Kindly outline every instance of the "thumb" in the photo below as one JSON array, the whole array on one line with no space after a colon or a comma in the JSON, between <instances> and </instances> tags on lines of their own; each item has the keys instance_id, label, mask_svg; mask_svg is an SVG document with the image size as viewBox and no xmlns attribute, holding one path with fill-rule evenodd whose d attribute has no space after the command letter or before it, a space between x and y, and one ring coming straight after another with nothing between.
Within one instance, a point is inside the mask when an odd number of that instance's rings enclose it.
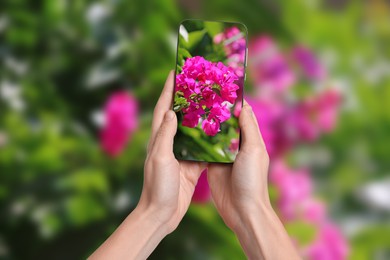
<instances>
[{"instance_id":1,"label":"thumb","mask_svg":"<svg viewBox=\"0 0 390 260\"><path fill-rule=\"evenodd\" d=\"M241 112L239 118L240 132L241 130L242 145L241 150L246 150L250 153L253 149L257 149L260 147L265 149L265 145L260 132L257 120L250 105L245 101Z\"/></svg>"},{"instance_id":2,"label":"thumb","mask_svg":"<svg viewBox=\"0 0 390 260\"><path fill-rule=\"evenodd\" d=\"M152 149L152 153L156 153L160 155L172 153L173 151L173 140L177 130L177 120L175 112L171 110L169 110L165 113L164 118L156 135L154 143Z\"/></svg>"}]
</instances>

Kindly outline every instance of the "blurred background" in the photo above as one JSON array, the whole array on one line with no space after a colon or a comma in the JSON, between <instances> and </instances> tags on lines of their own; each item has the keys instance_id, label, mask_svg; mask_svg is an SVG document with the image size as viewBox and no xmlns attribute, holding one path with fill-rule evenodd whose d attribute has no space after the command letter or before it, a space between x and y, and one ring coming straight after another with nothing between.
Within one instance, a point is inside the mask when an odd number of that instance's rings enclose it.
<instances>
[{"instance_id":1,"label":"blurred background","mask_svg":"<svg viewBox=\"0 0 390 260\"><path fill-rule=\"evenodd\" d=\"M287 1L250 0L180 1L168 0L54 1L3 0L0 7L0 259L85 259L108 237L136 205L142 188L143 166L154 106L169 71L174 69L178 25L182 19L194 18L243 22L248 27L250 44L245 94L257 117L271 158L270 177L270 194L274 207L304 259L390 259L390 109L390 3L384 0L360 1ZM225 226L211 203L207 183L203 175L188 213L176 231L165 238L152 255L150 259L246 259L233 233Z\"/></svg>"}]
</instances>

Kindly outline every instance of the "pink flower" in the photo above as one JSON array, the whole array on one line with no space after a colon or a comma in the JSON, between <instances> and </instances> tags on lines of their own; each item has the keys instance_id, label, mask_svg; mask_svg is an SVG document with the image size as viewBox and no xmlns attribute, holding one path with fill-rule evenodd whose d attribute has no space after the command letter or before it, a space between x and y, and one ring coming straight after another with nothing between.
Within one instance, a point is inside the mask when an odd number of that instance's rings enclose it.
<instances>
[{"instance_id":1,"label":"pink flower","mask_svg":"<svg viewBox=\"0 0 390 260\"><path fill-rule=\"evenodd\" d=\"M328 132L334 129L336 122L341 98L338 92L332 90L328 90L315 97L310 97L298 104L291 112L288 120L294 131L297 138L311 141L317 139L322 132Z\"/></svg>"},{"instance_id":2,"label":"pink flower","mask_svg":"<svg viewBox=\"0 0 390 260\"><path fill-rule=\"evenodd\" d=\"M300 208L302 202L310 198L312 188L312 184L309 173L305 170L294 170L290 169L281 161L275 161L272 166L270 178L271 182L278 188L279 194L278 204L283 218L287 220L291 220L298 216Z\"/></svg>"},{"instance_id":3,"label":"pink flower","mask_svg":"<svg viewBox=\"0 0 390 260\"><path fill-rule=\"evenodd\" d=\"M192 128L197 126L199 122L200 117L205 113L204 111L199 104L194 102L190 102L190 104L188 108L183 109L184 113L185 111L182 124L184 126L190 127Z\"/></svg>"},{"instance_id":4,"label":"pink flower","mask_svg":"<svg viewBox=\"0 0 390 260\"><path fill-rule=\"evenodd\" d=\"M235 83L238 78L235 74L232 69L220 62L216 63L212 63L199 56L195 56L186 60L183 66L181 73L176 76L176 91L174 108L176 112L182 111L183 117L182 125L192 128L197 127L202 119L202 128L207 135L214 136L220 131L220 125L231 117L230 106L234 104L237 98L237 93L239 86Z\"/></svg>"},{"instance_id":5,"label":"pink flower","mask_svg":"<svg viewBox=\"0 0 390 260\"><path fill-rule=\"evenodd\" d=\"M292 54L292 56L295 61L300 65L304 73L309 79L318 80L322 80L326 77L326 73L325 69L320 63L315 56L311 51L311 50L303 46L297 46L293 49Z\"/></svg>"},{"instance_id":6,"label":"pink flower","mask_svg":"<svg viewBox=\"0 0 390 260\"><path fill-rule=\"evenodd\" d=\"M254 99L246 97L247 102L251 105L253 111L257 119L262 136L266 145L267 151L271 158L281 154L291 145L291 138L289 138L285 124L285 118L287 109L284 104L280 101L275 99L260 99L262 98Z\"/></svg>"},{"instance_id":7,"label":"pink flower","mask_svg":"<svg viewBox=\"0 0 390 260\"><path fill-rule=\"evenodd\" d=\"M215 136L220 130L220 125L219 121L215 120L215 118L210 118L212 119L207 119L203 120L202 124L202 128L207 135L211 136Z\"/></svg>"},{"instance_id":8,"label":"pink flower","mask_svg":"<svg viewBox=\"0 0 390 260\"><path fill-rule=\"evenodd\" d=\"M242 103L243 102L239 101L235 103L237 104L235 105L233 113L235 117L239 118L240 112L241 114L242 107Z\"/></svg>"},{"instance_id":9,"label":"pink flower","mask_svg":"<svg viewBox=\"0 0 390 260\"><path fill-rule=\"evenodd\" d=\"M223 44L228 59L227 64L232 68L233 68L236 75L241 78L244 77L244 67L246 47L246 39L243 34L238 28L234 26L235 27L230 27L225 29L225 31L221 33L214 36L214 43L219 44Z\"/></svg>"},{"instance_id":10,"label":"pink flower","mask_svg":"<svg viewBox=\"0 0 390 260\"><path fill-rule=\"evenodd\" d=\"M194 192L192 199L192 202L197 203L205 203L209 201L210 199L210 194L211 196L210 190L207 179L207 167L201 174L200 178L199 178L196 186Z\"/></svg>"},{"instance_id":11,"label":"pink flower","mask_svg":"<svg viewBox=\"0 0 390 260\"><path fill-rule=\"evenodd\" d=\"M239 139L235 139L237 138L233 139L232 139L230 144L229 149L231 152L235 152L238 151L239 147Z\"/></svg>"},{"instance_id":12,"label":"pink flower","mask_svg":"<svg viewBox=\"0 0 390 260\"><path fill-rule=\"evenodd\" d=\"M347 241L346 240L336 226L329 223L326 223L320 227L317 239L309 246L305 250L305 255L308 259L321 260L342 260L347 258L349 250Z\"/></svg>"},{"instance_id":13,"label":"pink flower","mask_svg":"<svg viewBox=\"0 0 390 260\"><path fill-rule=\"evenodd\" d=\"M239 86L233 83L229 83L225 85L225 87L220 90L221 96L223 99L233 104L235 101L237 97L237 91L239 88Z\"/></svg>"},{"instance_id":14,"label":"pink flower","mask_svg":"<svg viewBox=\"0 0 390 260\"><path fill-rule=\"evenodd\" d=\"M103 150L111 156L114 157L120 154L124 148L131 135L138 127L138 105L136 99L131 95L124 91L119 91L110 96L104 108L104 112L106 120L105 125L100 134L100 139Z\"/></svg>"},{"instance_id":15,"label":"pink flower","mask_svg":"<svg viewBox=\"0 0 390 260\"><path fill-rule=\"evenodd\" d=\"M221 123L229 119L231 115L230 110L231 109L227 108L226 104L221 105L217 104L215 104L211 109L208 117L209 119L214 118L215 118Z\"/></svg>"},{"instance_id":16,"label":"pink flower","mask_svg":"<svg viewBox=\"0 0 390 260\"><path fill-rule=\"evenodd\" d=\"M281 54L271 37L267 36L262 36L257 38L251 43L250 48L251 57L250 64L250 68L255 82L261 86L267 87L276 91L281 91L286 89L292 86L295 82L295 75L291 69L290 69L288 64L282 53Z\"/></svg>"},{"instance_id":17,"label":"pink flower","mask_svg":"<svg viewBox=\"0 0 390 260\"><path fill-rule=\"evenodd\" d=\"M317 224L322 223L325 221L326 213L326 208L324 203L318 200L311 198L301 202L301 210L302 218L307 222L313 223Z\"/></svg>"},{"instance_id":18,"label":"pink flower","mask_svg":"<svg viewBox=\"0 0 390 260\"><path fill-rule=\"evenodd\" d=\"M339 109L341 102L341 97L340 93L334 90L330 89L326 91L319 97L318 104L319 113L318 116L318 121L319 125L324 132L328 132L332 131L335 127L337 120Z\"/></svg>"}]
</instances>

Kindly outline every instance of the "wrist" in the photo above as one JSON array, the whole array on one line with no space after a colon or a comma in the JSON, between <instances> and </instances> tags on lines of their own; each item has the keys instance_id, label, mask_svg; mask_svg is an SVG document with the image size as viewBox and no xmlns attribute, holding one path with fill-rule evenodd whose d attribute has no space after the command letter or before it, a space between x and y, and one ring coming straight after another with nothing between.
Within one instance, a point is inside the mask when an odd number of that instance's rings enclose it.
<instances>
[{"instance_id":1,"label":"wrist","mask_svg":"<svg viewBox=\"0 0 390 260\"><path fill-rule=\"evenodd\" d=\"M237 212L239 221L238 221L233 229L234 232L236 233L242 230L243 229L247 229L253 225L253 223L259 222L265 216L275 214L270 202L266 201L266 202L257 201L255 202L247 203L244 205L241 204L236 211Z\"/></svg>"},{"instance_id":2,"label":"wrist","mask_svg":"<svg viewBox=\"0 0 390 260\"><path fill-rule=\"evenodd\" d=\"M248 232L249 230L254 228L254 225L261 221L266 217L273 216L271 215L275 214L271 204L258 203L253 205L252 205L245 208L245 210L240 210L239 213L239 217L240 221L237 224L233 230L236 234L244 232Z\"/></svg>"},{"instance_id":3,"label":"wrist","mask_svg":"<svg viewBox=\"0 0 390 260\"><path fill-rule=\"evenodd\" d=\"M288 235L278 217L270 204L259 204L258 206L254 207L248 211L242 213L241 221L237 226L236 230L234 230L249 260L250 259L286 259L287 255L291 256L291 259L299 259L299 258L292 244ZM279 247L285 248L286 252L278 251Z\"/></svg>"},{"instance_id":4,"label":"wrist","mask_svg":"<svg viewBox=\"0 0 390 260\"><path fill-rule=\"evenodd\" d=\"M161 211L156 208L152 206L148 206L138 205L137 206L133 211L133 212L130 214L135 216L135 218L145 225L150 227L155 230L155 232L159 234L159 236L165 237L167 235L171 232L167 224L167 220L161 216L160 212Z\"/></svg>"}]
</instances>

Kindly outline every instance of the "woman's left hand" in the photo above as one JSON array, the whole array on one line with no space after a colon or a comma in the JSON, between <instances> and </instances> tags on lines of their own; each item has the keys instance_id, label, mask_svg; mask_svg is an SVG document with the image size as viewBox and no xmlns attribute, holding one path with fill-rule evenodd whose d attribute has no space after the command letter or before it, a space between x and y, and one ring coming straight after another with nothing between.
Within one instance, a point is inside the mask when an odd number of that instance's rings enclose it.
<instances>
[{"instance_id":1,"label":"woman's left hand","mask_svg":"<svg viewBox=\"0 0 390 260\"><path fill-rule=\"evenodd\" d=\"M172 109L173 92L174 84L174 73L172 70L168 77L163 90L155 108L153 115L152 132L147 151L147 157L145 162L144 175L144 183L141 197L137 208L143 209L155 213L156 219L162 223L168 228L167 232L170 233L176 228L185 214L190 204L194 191L197 182L203 169L207 167L207 163L201 163L186 161L177 161L173 153L173 141L177 128L177 120L176 115Z\"/></svg>"}]
</instances>

